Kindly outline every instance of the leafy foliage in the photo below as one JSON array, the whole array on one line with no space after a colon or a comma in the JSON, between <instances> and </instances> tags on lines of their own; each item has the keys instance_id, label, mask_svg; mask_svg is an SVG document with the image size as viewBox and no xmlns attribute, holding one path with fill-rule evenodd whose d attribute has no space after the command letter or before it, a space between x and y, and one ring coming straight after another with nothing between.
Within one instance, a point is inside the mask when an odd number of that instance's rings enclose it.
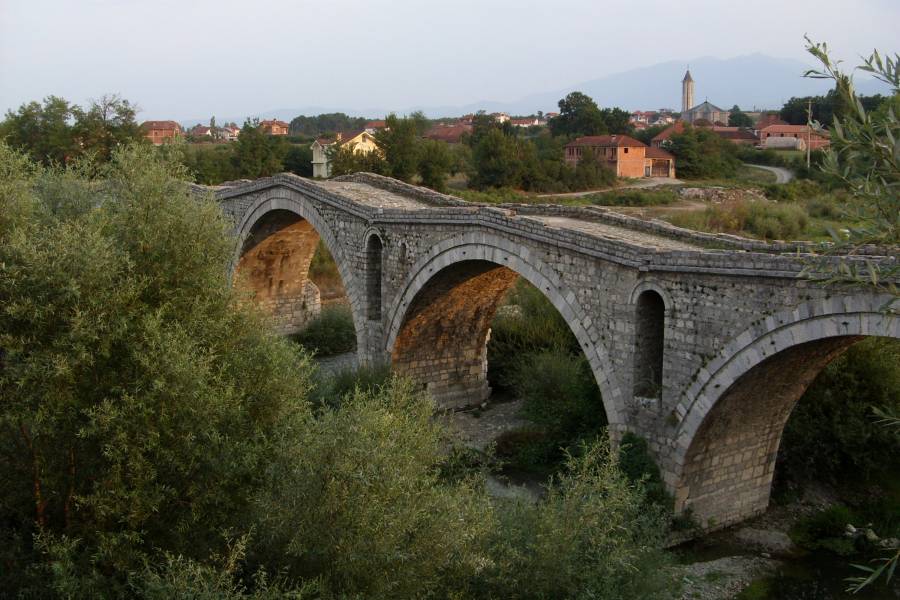
<instances>
[{"instance_id":1,"label":"leafy foliage","mask_svg":"<svg viewBox=\"0 0 900 600\"><path fill-rule=\"evenodd\" d=\"M736 151L735 145L721 138L709 129L686 126L684 132L673 134L665 148L676 156L679 176L691 179L725 178L734 176L741 162L735 157Z\"/></svg>"},{"instance_id":2,"label":"leafy foliage","mask_svg":"<svg viewBox=\"0 0 900 600\"><path fill-rule=\"evenodd\" d=\"M849 240L836 239L835 252L845 253L866 244L897 245L900 241L900 170L897 163L900 152L900 116L894 110L895 103L880 111L870 111L861 97L856 94L851 77L842 72L829 56L827 45L809 42L807 50L822 63L822 69L809 71L806 76L829 79L835 82L835 93L843 107L834 119L829 148L825 155L821 170L841 182L850 190L852 201L847 211L860 226L849 227ZM870 261L864 268L843 263L836 274L827 264L811 267L812 273L869 286L893 295L895 305L900 296L900 291L890 279L900 274L900 266L895 262L883 266ZM900 55L882 57L876 50L859 68L890 86L893 96L900 94Z\"/></svg>"},{"instance_id":3,"label":"leafy foliage","mask_svg":"<svg viewBox=\"0 0 900 600\"><path fill-rule=\"evenodd\" d=\"M118 146L143 140L142 134L135 120L137 109L135 105L117 95L104 95L84 109L57 96L48 96L42 103L32 102L21 105L17 112L7 111L5 119L0 125L0 138L12 147L28 153L32 159L47 165L55 163L62 164L81 156L90 155L101 161L109 160L114 149Z\"/></svg>"},{"instance_id":4,"label":"leafy foliage","mask_svg":"<svg viewBox=\"0 0 900 600\"><path fill-rule=\"evenodd\" d=\"M813 477L834 481L853 475L873 475L900 466L900 441L895 433L878 425L872 412L873 408L883 411L900 411L900 341L886 339L871 338L859 342L825 368L801 398L786 425L778 458L779 477L801 482Z\"/></svg>"},{"instance_id":5,"label":"leafy foliage","mask_svg":"<svg viewBox=\"0 0 900 600\"><path fill-rule=\"evenodd\" d=\"M352 351L356 346L356 336L351 309L345 305L334 305L323 308L319 315L309 321L301 332L290 337L305 348L319 356L328 356Z\"/></svg>"},{"instance_id":6,"label":"leafy foliage","mask_svg":"<svg viewBox=\"0 0 900 600\"><path fill-rule=\"evenodd\" d=\"M0 379L0 458L0 516L4 573L25 572L34 532L42 531L79 539L85 549L73 557L80 572L112 573L111 586L160 548L189 557L206 557L223 549L222 531L247 528L246 514L262 481L259 470L274 457L268 434L277 423L304 418L310 369L306 359L273 335L256 314L241 307L223 274L231 258L232 244L226 234L230 227L213 200L194 197L182 181L184 171L150 148L138 146L115 150L109 165L98 169L103 183L85 180L90 164L78 170L19 171L20 158L0 144L2 214L6 215L0 237L0 347L4 350ZM0 576L2 589L15 589L28 578Z\"/></svg>"}]
</instances>

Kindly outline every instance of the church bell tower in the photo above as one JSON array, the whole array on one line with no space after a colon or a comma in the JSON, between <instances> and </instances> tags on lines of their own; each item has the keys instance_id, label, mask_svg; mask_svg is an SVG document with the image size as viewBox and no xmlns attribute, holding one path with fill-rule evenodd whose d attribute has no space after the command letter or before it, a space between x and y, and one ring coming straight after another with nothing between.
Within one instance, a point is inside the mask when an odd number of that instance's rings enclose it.
<instances>
[{"instance_id":1,"label":"church bell tower","mask_svg":"<svg viewBox=\"0 0 900 600\"><path fill-rule=\"evenodd\" d=\"M683 117L688 110L694 106L694 81L688 68L682 82L682 113Z\"/></svg>"}]
</instances>

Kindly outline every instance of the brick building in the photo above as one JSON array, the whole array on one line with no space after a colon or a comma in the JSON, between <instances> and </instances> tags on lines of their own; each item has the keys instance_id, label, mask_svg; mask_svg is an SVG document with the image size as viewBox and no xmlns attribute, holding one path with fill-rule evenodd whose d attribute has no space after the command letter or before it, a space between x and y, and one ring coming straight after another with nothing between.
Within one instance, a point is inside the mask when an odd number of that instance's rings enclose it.
<instances>
[{"instance_id":1,"label":"brick building","mask_svg":"<svg viewBox=\"0 0 900 600\"><path fill-rule=\"evenodd\" d=\"M144 136L155 145L160 145L167 141L170 141L184 134L183 128L175 121L167 120L165 121L145 121L140 126Z\"/></svg>"},{"instance_id":2,"label":"brick building","mask_svg":"<svg viewBox=\"0 0 900 600\"><path fill-rule=\"evenodd\" d=\"M288 135L289 131L289 123L278 120L265 120L260 123L260 126L263 132L270 135Z\"/></svg>"},{"instance_id":3,"label":"brick building","mask_svg":"<svg viewBox=\"0 0 900 600\"><path fill-rule=\"evenodd\" d=\"M823 148L831 144L827 132L819 132L805 125L783 125L777 124L766 127L759 132L760 144L764 147L786 147L785 139L797 139L796 145L797 149L804 149L808 147L812 150Z\"/></svg>"},{"instance_id":4,"label":"brick building","mask_svg":"<svg viewBox=\"0 0 900 600\"><path fill-rule=\"evenodd\" d=\"M580 137L565 146L565 161L571 166L576 166L584 154L586 148L590 148L598 161L615 173L617 177L639 178L644 177L675 177L674 156L661 148L648 146L630 136L613 134L609 135Z\"/></svg>"}]
</instances>

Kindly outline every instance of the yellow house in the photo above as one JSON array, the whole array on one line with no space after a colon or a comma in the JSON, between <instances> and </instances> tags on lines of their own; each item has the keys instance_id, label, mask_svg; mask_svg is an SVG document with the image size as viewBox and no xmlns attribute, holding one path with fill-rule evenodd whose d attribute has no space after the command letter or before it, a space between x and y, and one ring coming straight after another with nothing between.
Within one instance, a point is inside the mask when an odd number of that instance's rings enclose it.
<instances>
[{"instance_id":1,"label":"yellow house","mask_svg":"<svg viewBox=\"0 0 900 600\"><path fill-rule=\"evenodd\" d=\"M312 163L313 167L313 177L320 178L327 178L331 176L331 166L329 156L332 148L347 146L355 153L363 154L379 150L372 134L365 130L355 132L345 133L338 132L334 139L326 138L317 138L311 146L313 153Z\"/></svg>"}]
</instances>

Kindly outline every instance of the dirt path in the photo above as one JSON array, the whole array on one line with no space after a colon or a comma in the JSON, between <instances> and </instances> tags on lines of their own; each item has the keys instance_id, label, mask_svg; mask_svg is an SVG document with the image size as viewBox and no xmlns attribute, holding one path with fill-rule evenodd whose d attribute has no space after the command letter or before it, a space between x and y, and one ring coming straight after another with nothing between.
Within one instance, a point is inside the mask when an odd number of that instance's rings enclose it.
<instances>
[{"instance_id":1,"label":"dirt path","mask_svg":"<svg viewBox=\"0 0 900 600\"><path fill-rule=\"evenodd\" d=\"M776 178L775 184L784 184L789 182L794 179L794 172L784 168L753 164L748 163L744 163L746 166L763 170L768 171L774 174Z\"/></svg>"},{"instance_id":2,"label":"dirt path","mask_svg":"<svg viewBox=\"0 0 900 600\"><path fill-rule=\"evenodd\" d=\"M538 194L538 198L571 198L618 190L629 189L642 189L665 185L676 185L683 184L684 181L674 178L651 177L640 179L634 182L620 186L603 188L599 189L576 192L549 194Z\"/></svg>"}]
</instances>

